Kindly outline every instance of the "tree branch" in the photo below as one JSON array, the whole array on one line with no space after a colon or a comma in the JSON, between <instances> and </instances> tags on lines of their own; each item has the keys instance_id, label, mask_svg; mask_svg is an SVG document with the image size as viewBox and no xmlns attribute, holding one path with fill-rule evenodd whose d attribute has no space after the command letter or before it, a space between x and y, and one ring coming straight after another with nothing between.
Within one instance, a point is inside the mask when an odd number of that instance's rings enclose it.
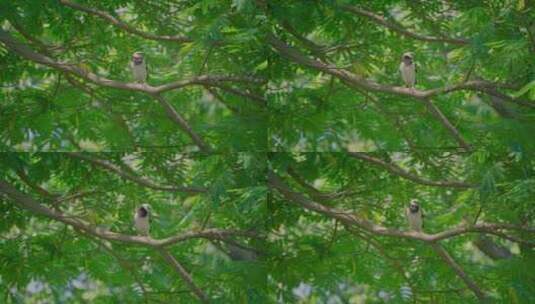
<instances>
[{"instance_id":1,"label":"tree branch","mask_svg":"<svg viewBox=\"0 0 535 304\"><path fill-rule=\"evenodd\" d=\"M362 89L377 92L381 92L412 97L425 105L433 116L439 121L465 150L470 151L471 147L464 139L460 133L440 110L430 100L431 97L439 94L443 94L457 90L466 89L477 91L485 91L486 88L495 92L494 87L498 85L480 80L466 82L456 86L447 87L422 91L411 88L405 88L380 84L363 78L344 69L338 68L334 65L325 63L308 57L304 55L296 49L291 47L271 34L267 34L267 41L276 49L278 53L300 64L339 78L343 82L347 85L358 90Z\"/></svg>"},{"instance_id":2,"label":"tree branch","mask_svg":"<svg viewBox=\"0 0 535 304\"><path fill-rule=\"evenodd\" d=\"M65 155L70 157L87 161L95 165L105 169L116 174L125 179L129 180L145 187L157 190L175 192L198 193L204 193L208 191L208 189L199 187L191 187L175 186L159 185L152 181L148 179L130 174L131 173L126 172L117 166L107 161L100 159L78 152L65 152L64 156Z\"/></svg>"},{"instance_id":3,"label":"tree branch","mask_svg":"<svg viewBox=\"0 0 535 304\"><path fill-rule=\"evenodd\" d=\"M312 54L324 61L326 60L326 57L324 52L322 51L326 48L325 47L314 42L305 37L298 33L298 31L290 24L286 21L282 21L281 26L289 33L293 36L306 48L312 52Z\"/></svg>"},{"instance_id":4,"label":"tree branch","mask_svg":"<svg viewBox=\"0 0 535 304\"><path fill-rule=\"evenodd\" d=\"M425 98L423 101L427 108L435 118L437 118L439 122L443 125L464 150L468 152L472 150L472 148L470 144L466 142L466 141L457 129L453 125L437 106L433 104L431 100Z\"/></svg>"},{"instance_id":5,"label":"tree branch","mask_svg":"<svg viewBox=\"0 0 535 304\"><path fill-rule=\"evenodd\" d=\"M431 186L444 187L459 188L463 189L470 188L474 188L478 186L476 185L459 181L434 181L430 180L414 175L411 173L404 170L400 167L394 164L385 162L381 159L373 157L369 153L357 152L348 152L347 154L352 157L358 159L363 160L377 166L381 167L385 169L389 172L393 174L412 181L416 183Z\"/></svg>"},{"instance_id":6,"label":"tree branch","mask_svg":"<svg viewBox=\"0 0 535 304\"><path fill-rule=\"evenodd\" d=\"M82 4L75 3L68 0L60 0L59 2L64 5L72 8L98 17L105 20L113 25L126 31L132 34L140 36L146 39L152 40L163 41L171 41L175 42L180 43L192 42L193 40L187 37L182 36L178 35L173 36L165 35L158 35L141 31L134 28L118 19L106 12L81 5Z\"/></svg>"},{"instance_id":7,"label":"tree branch","mask_svg":"<svg viewBox=\"0 0 535 304\"><path fill-rule=\"evenodd\" d=\"M229 93L249 99L253 101L260 106L264 108L267 106L267 101L264 97L254 94L248 92L244 92L240 90L234 88L223 84L215 84L214 87L220 88L220 89Z\"/></svg>"},{"instance_id":8,"label":"tree branch","mask_svg":"<svg viewBox=\"0 0 535 304\"><path fill-rule=\"evenodd\" d=\"M480 251L493 260L508 259L514 257L510 250L506 247L501 245L494 242L489 238L481 235L476 239L473 243Z\"/></svg>"},{"instance_id":9,"label":"tree branch","mask_svg":"<svg viewBox=\"0 0 535 304\"><path fill-rule=\"evenodd\" d=\"M176 111L172 105L168 102L159 94L152 94L151 96L155 98L158 102L164 109L166 113L172 121L179 125L180 128L189 135L189 136L202 152L208 153L212 150L209 145L205 143L201 137L194 131L186 120Z\"/></svg>"},{"instance_id":10,"label":"tree branch","mask_svg":"<svg viewBox=\"0 0 535 304\"><path fill-rule=\"evenodd\" d=\"M205 87L205 88L211 95L228 109L235 114L238 114L238 116L241 112L241 110L235 106L225 101L222 96L218 93L216 89L208 86Z\"/></svg>"},{"instance_id":11,"label":"tree branch","mask_svg":"<svg viewBox=\"0 0 535 304\"><path fill-rule=\"evenodd\" d=\"M396 22L386 20L384 17L358 7L350 5L343 5L340 7L356 15L365 17L377 24L379 24L389 29L411 38L427 42L437 42L453 44L458 45L465 45L470 42L464 39L441 37L436 37L418 34L419 33L412 32L406 29L401 25Z\"/></svg>"},{"instance_id":12,"label":"tree branch","mask_svg":"<svg viewBox=\"0 0 535 304\"><path fill-rule=\"evenodd\" d=\"M12 199L15 204L36 214L55 220L59 221L89 235L102 239L147 247L162 248L187 240L201 238L211 240L224 240L229 237L234 237L238 236L247 237L258 238L259 236L256 232L252 231L211 229L206 229L199 231L189 231L169 237L161 239L153 239L149 237L117 233L97 228L78 218L64 214L59 211L47 208L33 199L33 198L21 192L5 181L0 180L0 192L5 194Z\"/></svg>"},{"instance_id":13,"label":"tree branch","mask_svg":"<svg viewBox=\"0 0 535 304\"><path fill-rule=\"evenodd\" d=\"M262 84L266 82L266 79L257 78L250 76L243 76L203 75L192 77L188 79L178 80L165 84L157 86L152 86L145 83L129 83L108 79L97 75L85 69L73 64L68 63L58 62L44 55L38 53L34 51L25 44L21 43L15 39L6 31L0 29L0 41L4 43L7 48L22 57L27 59L53 68L63 72L72 73L86 80L102 86L125 90L143 92L149 94L160 94L164 92L188 86L197 85L202 86L206 85L211 86L225 82L249 83L256 84Z\"/></svg>"},{"instance_id":14,"label":"tree branch","mask_svg":"<svg viewBox=\"0 0 535 304\"><path fill-rule=\"evenodd\" d=\"M460 265L455 262L455 261L449 254L440 244L436 243L432 243L431 246L434 250L443 260L448 266L454 270L454 271L474 293L477 297L481 303L485 303L488 299L486 295L477 284L477 283L470 278L464 271Z\"/></svg>"},{"instance_id":15,"label":"tree branch","mask_svg":"<svg viewBox=\"0 0 535 304\"><path fill-rule=\"evenodd\" d=\"M517 87L507 84L500 84L482 80L473 80L454 85L438 88L426 90L419 90L412 88L408 88L381 84L367 79L343 69L308 57L279 39L272 34L267 34L267 42L281 55L299 64L322 72L337 77L347 85L353 87L375 92L380 92L409 97L415 98L421 102L431 97L461 90L488 92L496 92L496 88L502 88L511 89ZM518 102L521 99L509 97L508 100L526 106L535 108L535 104L525 101Z\"/></svg>"},{"instance_id":16,"label":"tree branch","mask_svg":"<svg viewBox=\"0 0 535 304\"><path fill-rule=\"evenodd\" d=\"M159 248L158 251L167 263L173 267L173 268L186 283L188 286L194 293L202 303L209 303L209 297L198 287L195 284L192 277L182 264L177 261L168 251L162 248Z\"/></svg>"},{"instance_id":17,"label":"tree branch","mask_svg":"<svg viewBox=\"0 0 535 304\"><path fill-rule=\"evenodd\" d=\"M373 234L392 237L411 239L430 243L457 236L468 233L474 232L491 234L503 237L501 230L516 230L525 232L535 234L535 228L514 225L510 224L488 223L481 223L469 226L465 226L457 227L434 234L412 231L402 231L381 226L359 217L351 212L340 210L323 205L307 198L300 193L291 190L275 172L271 171L268 174L268 183L269 187L277 190L286 199L308 210L323 214L331 218L336 219L344 224L359 227Z\"/></svg>"},{"instance_id":18,"label":"tree branch","mask_svg":"<svg viewBox=\"0 0 535 304\"><path fill-rule=\"evenodd\" d=\"M188 123L179 113L175 111L171 104L168 103L162 96L157 94L150 95L157 100L164 109L169 118L174 122L179 125L179 127L189 135L202 152L210 152L210 148L193 130ZM132 135L130 130L123 117L116 114L118 116L120 125L129 135L134 147L137 147L134 137ZM92 93L80 83L68 74L65 74L69 82L74 85L78 88L89 94Z\"/></svg>"},{"instance_id":19,"label":"tree branch","mask_svg":"<svg viewBox=\"0 0 535 304\"><path fill-rule=\"evenodd\" d=\"M320 191L311 185L296 171L295 171L293 167L289 166L287 170L288 175L293 179L314 199L320 201L326 201L335 199L357 193L359 193L355 191L341 191L332 193L328 193Z\"/></svg>"},{"instance_id":20,"label":"tree branch","mask_svg":"<svg viewBox=\"0 0 535 304\"><path fill-rule=\"evenodd\" d=\"M23 169L22 168L20 169L16 169L15 172L24 183L32 189L41 195L50 198L55 198L59 195L50 192L39 185L33 182Z\"/></svg>"},{"instance_id":21,"label":"tree branch","mask_svg":"<svg viewBox=\"0 0 535 304\"><path fill-rule=\"evenodd\" d=\"M92 190L88 190L90 191L84 191L76 193L71 194L63 197L58 197L55 201L54 199L53 204L57 205L61 203L66 201L78 199L84 197L97 193L101 192L103 191Z\"/></svg>"}]
</instances>

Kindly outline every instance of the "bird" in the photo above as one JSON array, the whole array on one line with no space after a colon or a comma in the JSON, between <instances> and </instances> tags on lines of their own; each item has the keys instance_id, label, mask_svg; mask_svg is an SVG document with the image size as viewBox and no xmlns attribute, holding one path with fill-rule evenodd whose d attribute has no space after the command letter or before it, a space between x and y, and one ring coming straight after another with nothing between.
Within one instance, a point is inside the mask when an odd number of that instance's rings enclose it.
<instances>
[{"instance_id":1,"label":"bird","mask_svg":"<svg viewBox=\"0 0 535 304\"><path fill-rule=\"evenodd\" d=\"M409 205L406 209L406 214L410 229L421 233L423 226L423 215L422 210L417 199L412 199Z\"/></svg>"},{"instance_id":2,"label":"bird","mask_svg":"<svg viewBox=\"0 0 535 304\"><path fill-rule=\"evenodd\" d=\"M413 55L411 52L407 52L402 55L402 57L399 69L402 78L406 86L407 87L413 89L415 85L416 81L416 66L413 60Z\"/></svg>"},{"instance_id":3,"label":"bird","mask_svg":"<svg viewBox=\"0 0 535 304\"><path fill-rule=\"evenodd\" d=\"M145 83L147 79L148 73L146 62L144 58L144 56L142 52L134 52L132 56L132 59L130 63L130 67L132 71L134 80L139 83Z\"/></svg>"},{"instance_id":4,"label":"bird","mask_svg":"<svg viewBox=\"0 0 535 304\"><path fill-rule=\"evenodd\" d=\"M135 228L139 234L143 236L147 236L149 235L150 225L150 205L146 204L142 204L141 206L137 208L134 217L134 224Z\"/></svg>"}]
</instances>

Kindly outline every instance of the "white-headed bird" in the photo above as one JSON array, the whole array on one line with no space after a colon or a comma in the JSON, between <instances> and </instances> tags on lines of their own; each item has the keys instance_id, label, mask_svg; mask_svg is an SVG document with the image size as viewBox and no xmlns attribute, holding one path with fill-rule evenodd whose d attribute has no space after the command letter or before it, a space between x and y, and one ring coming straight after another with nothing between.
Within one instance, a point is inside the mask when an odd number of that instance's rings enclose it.
<instances>
[{"instance_id":1,"label":"white-headed bird","mask_svg":"<svg viewBox=\"0 0 535 304\"><path fill-rule=\"evenodd\" d=\"M142 204L141 206L137 208L134 217L134 224L135 228L140 235L147 236L149 235L150 227L150 205L146 204Z\"/></svg>"},{"instance_id":2,"label":"white-headed bird","mask_svg":"<svg viewBox=\"0 0 535 304\"><path fill-rule=\"evenodd\" d=\"M132 54L132 59L130 63L130 68L131 68L134 80L139 83L145 83L148 75L147 66L142 52L136 52Z\"/></svg>"},{"instance_id":3,"label":"white-headed bird","mask_svg":"<svg viewBox=\"0 0 535 304\"><path fill-rule=\"evenodd\" d=\"M406 215L409 225L410 229L414 231L421 232L423 227L423 217L422 210L417 199L412 199L409 205L406 209Z\"/></svg>"},{"instance_id":4,"label":"white-headed bird","mask_svg":"<svg viewBox=\"0 0 535 304\"><path fill-rule=\"evenodd\" d=\"M406 86L407 87L412 89L415 85L416 81L416 65L414 62L413 54L411 52L407 52L402 55L402 57L399 69L401 74L401 76Z\"/></svg>"}]
</instances>

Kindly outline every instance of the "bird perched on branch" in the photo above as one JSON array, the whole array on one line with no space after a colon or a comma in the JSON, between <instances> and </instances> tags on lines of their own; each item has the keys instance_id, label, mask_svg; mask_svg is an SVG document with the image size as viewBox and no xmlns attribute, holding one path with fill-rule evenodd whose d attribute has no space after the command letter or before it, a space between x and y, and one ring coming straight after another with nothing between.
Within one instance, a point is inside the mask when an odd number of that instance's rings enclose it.
<instances>
[{"instance_id":1,"label":"bird perched on branch","mask_svg":"<svg viewBox=\"0 0 535 304\"><path fill-rule=\"evenodd\" d=\"M134 225L137 231L140 235L147 236L149 235L150 227L150 205L146 204L142 204L141 206L137 208L134 217Z\"/></svg>"},{"instance_id":2,"label":"bird perched on branch","mask_svg":"<svg viewBox=\"0 0 535 304\"><path fill-rule=\"evenodd\" d=\"M130 67L132 71L134 80L139 83L145 83L147 79L148 73L147 66L142 52L136 52L132 54L132 59L130 63Z\"/></svg>"},{"instance_id":3,"label":"bird perched on branch","mask_svg":"<svg viewBox=\"0 0 535 304\"><path fill-rule=\"evenodd\" d=\"M402 57L399 69L401 74L401 76L406 86L407 87L413 89L415 85L416 81L416 65L413 60L413 55L411 52L407 52L402 55Z\"/></svg>"},{"instance_id":4,"label":"bird perched on branch","mask_svg":"<svg viewBox=\"0 0 535 304\"><path fill-rule=\"evenodd\" d=\"M410 229L419 232L421 232L423 227L423 215L422 210L417 199L412 199L409 205L406 209L406 214Z\"/></svg>"}]
</instances>

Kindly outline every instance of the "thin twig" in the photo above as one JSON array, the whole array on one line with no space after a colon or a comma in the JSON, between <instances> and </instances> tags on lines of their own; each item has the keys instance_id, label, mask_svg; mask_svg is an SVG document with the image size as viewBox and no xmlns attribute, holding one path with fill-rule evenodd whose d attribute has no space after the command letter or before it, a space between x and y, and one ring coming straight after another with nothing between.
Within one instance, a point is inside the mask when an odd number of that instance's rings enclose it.
<instances>
[{"instance_id":1,"label":"thin twig","mask_svg":"<svg viewBox=\"0 0 535 304\"><path fill-rule=\"evenodd\" d=\"M83 160L89 162L94 165L105 169L109 171L118 175L123 178L131 181L143 186L156 190L175 192L198 193L204 193L208 191L206 188L198 187L188 187L176 186L160 185L155 182L143 177L135 176L130 173L126 172L117 166L103 159L97 158L90 154L85 153L73 152L66 152L65 155L69 157Z\"/></svg>"},{"instance_id":2,"label":"thin twig","mask_svg":"<svg viewBox=\"0 0 535 304\"><path fill-rule=\"evenodd\" d=\"M384 17L358 7L350 5L342 5L341 7L345 10L357 15L365 17L376 23L388 28L405 36L415 39L427 42L439 42L452 44L459 45L465 45L469 42L464 39L441 37L435 37L423 35L418 33L407 30L403 26L396 22L387 20Z\"/></svg>"},{"instance_id":3,"label":"thin twig","mask_svg":"<svg viewBox=\"0 0 535 304\"><path fill-rule=\"evenodd\" d=\"M179 43L193 42L190 38L178 35L173 36L165 35L158 35L141 31L125 23L106 12L84 6L80 4L72 2L68 0L60 0L59 2L64 5L72 8L78 10L85 12L98 17L107 21L107 22L128 32L150 40L171 41Z\"/></svg>"},{"instance_id":4,"label":"thin twig","mask_svg":"<svg viewBox=\"0 0 535 304\"><path fill-rule=\"evenodd\" d=\"M173 267L173 268L185 282L188 286L194 293L202 303L209 303L209 297L195 284L191 275L180 262L174 258L174 256L169 253L166 249L160 248L158 251L167 263Z\"/></svg>"},{"instance_id":5,"label":"thin twig","mask_svg":"<svg viewBox=\"0 0 535 304\"><path fill-rule=\"evenodd\" d=\"M381 159L374 157L368 153L358 152L348 152L347 154L352 157L358 159L363 160L374 165L379 166L385 169L389 172L393 174L412 181L416 183L430 186L443 187L459 188L463 189L470 188L474 188L477 186L466 182L458 181L451 181L447 180L443 181L435 181L424 178L413 174L392 163L388 163Z\"/></svg>"}]
</instances>

